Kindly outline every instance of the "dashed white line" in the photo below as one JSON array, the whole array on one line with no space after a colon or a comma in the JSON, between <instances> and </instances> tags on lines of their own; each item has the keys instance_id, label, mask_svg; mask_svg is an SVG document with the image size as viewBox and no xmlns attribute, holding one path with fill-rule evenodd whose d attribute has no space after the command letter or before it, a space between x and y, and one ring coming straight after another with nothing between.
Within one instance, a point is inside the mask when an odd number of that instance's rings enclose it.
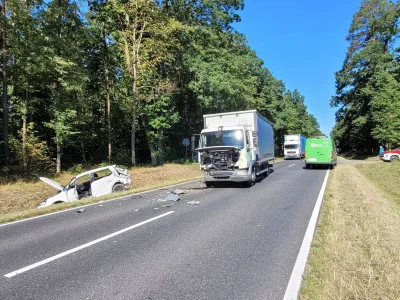
<instances>
[{"instance_id":1,"label":"dashed white line","mask_svg":"<svg viewBox=\"0 0 400 300\"><path fill-rule=\"evenodd\" d=\"M313 238L318 219L319 214L321 207L324 193L326 188L327 182L329 175L329 170L328 170L325 177L320 191L312 214L300 249L289 282L283 300L296 300L300 289L305 268L309 252Z\"/></svg>"},{"instance_id":2,"label":"dashed white line","mask_svg":"<svg viewBox=\"0 0 400 300\"><path fill-rule=\"evenodd\" d=\"M38 262L4 275L5 277L10 278L40 266L45 264L83 249L116 236L133 229L171 214L175 211L170 211L158 216L136 224L103 237L87 243L59 254Z\"/></svg>"}]
</instances>

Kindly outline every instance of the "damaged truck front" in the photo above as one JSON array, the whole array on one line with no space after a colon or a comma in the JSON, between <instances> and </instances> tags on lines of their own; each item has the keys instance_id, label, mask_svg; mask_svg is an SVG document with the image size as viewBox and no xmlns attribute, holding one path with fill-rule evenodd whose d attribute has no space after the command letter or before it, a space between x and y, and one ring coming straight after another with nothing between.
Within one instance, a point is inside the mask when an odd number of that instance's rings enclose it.
<instances>
[{"instance_id":1,"label":"damaged truck front","mask_svg":"<svg viewBox=\"0 0 400 300\"><path fill-rule=\"evenodd\" d=\"M200 138L200 147L196 149L199 153L199 158L200 166L204 173L205 184L209 187L218 182L226 181L231 182L239 182L244 183L249 186L255 184L257 176L268 173L274 159L274 137L272 125L270 122L255 110L238 112L204 115L204 128L201 133Z\"/></svg>"}]
</instances>

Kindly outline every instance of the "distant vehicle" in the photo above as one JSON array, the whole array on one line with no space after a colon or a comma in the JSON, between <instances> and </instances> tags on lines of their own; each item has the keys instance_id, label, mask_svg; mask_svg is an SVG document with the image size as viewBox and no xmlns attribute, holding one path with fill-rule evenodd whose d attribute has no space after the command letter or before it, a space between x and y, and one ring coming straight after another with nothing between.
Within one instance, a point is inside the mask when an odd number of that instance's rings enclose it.
<instances>
[{"instance_id":1,"label":"distant vehicle","mask_svg":"<svg viewBox=\"0 0 400 300\"><path fill-rule=\"evenodd\" d=\"M287 159L292 158L296 158L300 159L304 157L305 148L306 142L306 137L300 134L296 134L294 135L285 135L284 138L284 158Z\"/></svg>"},{"instance_id":2,"label":"distant vehicle","mask_svg":"<svg viewBox=\"0 0 400 300\"><path fill-rule=\"evenodd\" d=\"M305 160L305 164L307 169L317 165L323 165L330 166L332 170L337 164L337 155L335 143L332 139L324 137L318 137L316 138L308 138L306 142Z\"/></svg>"},{"instance_id":3,"label":"distant vehicle","mask_svg":"<svg viewBox=\"0 0 400 300\"><path fill-rule=\"evenodd\" d=\"M205 183L209 187L217 182L240 182L245 183L249 186L255 184L256 177L264 173L268 174L270 168L275 157L274 148L274 136L272 124L264 117L255 110L244 111L214 114L203 116L204 124L204 128L201 132L199 145L200 147L195 150L199 152L200 167L204 172Z\"/></svg>"},{"instance_id":4,"label":"distant vehicle","mask_svg":"<svg viewBox=\"0 0 400 300\"><path fill-rule=\"evenodd\" d=\"M39 204L38 208L46 207L58 203L66 203L76 201L88 197L98 197L109 194L113 192L122 191L128 189L131 184L131 179L127 169L118 168L114 165L95 169L82 173L71 179L70 183L65 187L58 183L48 178L40 177L41 180L59 190L57 194L45 200Z\"/></svg>"},{"instance_id":5,"label":"distant vehicle","mask_svg":"<svg viewBox=\"0 0 400 300\"><path fill-rule=\"evenodd\" d=\"M398 149L384 151L383 154L383 156L381 158L383 161L394 162L399 160L400 158L400 148L396 148Z\"/></svg>"}]
</instances>

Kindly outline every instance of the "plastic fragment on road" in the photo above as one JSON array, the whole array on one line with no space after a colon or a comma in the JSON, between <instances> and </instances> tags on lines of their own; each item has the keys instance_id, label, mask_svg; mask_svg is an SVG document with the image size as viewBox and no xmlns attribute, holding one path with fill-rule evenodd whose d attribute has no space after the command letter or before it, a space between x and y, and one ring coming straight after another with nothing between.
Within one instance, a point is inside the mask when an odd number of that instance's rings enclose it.
<instances>
[{"instance_id":1,"label":"plastic fragment on road","mask_svg":"<svg viewBox=\"0 0 400 300\"><path fill-rule=\"evenodd\" d=\"M179 201L180 197L176 194L172 193L168 195L166 199L168 201Z\"/></svg>"},{"instance_id":2,"label":"plastic fragment on road","mask_svg":"<svg viewBox=\"0 0 400 300\"><path fill-rule=\"evenodd\" d=\"M172 191L172 193L177 195L186 194L186 190L178 189L176 189Z\"/></svg>"},{"instance_id":3,"label":"plastic fragment on road","mask_svg":"<svg viewBox=\"0 0 400 300\"><path fill-rule=\"evenodd\" d=\"M86 210L82 208L82 209L77 210L77 213L82 213Z\"/></svg>"},{"instance_id":4,"label":"plastic fragment on road","mask_svg":"<svg viewBox=\"0 0 400 300\"><path fill-rule=\"evenodd\" d=\"M198 205L202 202L198 201L197 201L191 200L193 201L188 201L187 204L192 205Z\"/></svg>"},{"instance_id":5,"label":"plastic fragment on road","mask_svg":"<svg viewBox=\"0 0 400 300\"><path fill-rule=\"evenodd\" d=\"M141 209L136 209L133 211L137 212Z\"/></svg>"}]
</instances>

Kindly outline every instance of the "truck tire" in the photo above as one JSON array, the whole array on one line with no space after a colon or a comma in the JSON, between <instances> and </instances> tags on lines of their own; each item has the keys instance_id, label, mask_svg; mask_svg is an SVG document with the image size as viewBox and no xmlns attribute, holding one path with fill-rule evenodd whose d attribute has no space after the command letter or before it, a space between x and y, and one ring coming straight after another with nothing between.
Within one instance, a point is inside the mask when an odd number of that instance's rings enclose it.
<instances>
[{"instance_id":1,"label":"truck tire","mask_svg":"<svg viewBox=\"0 0 400 300\"><path fill-rule=\"evenodd\" d=\"M251 186L255 185L256 181L256 170L254 167L252 170L251 178L246 184L246 186L250 188Z\"/></svg>"},{"instance_id":2,"label":"truck tire","mask_svg":"<svg viewBox=\"0 0 400 300\"><path fill-rule=\"evenodd\" d=\"M310 165L308 164L305 165L306 169L310 169Z\"/></svg>"},{"instance_id":3,"label":"truck tire","mask_svg":"<svg viewBox=\"0 0 400 300\"><path fill-rule=\"evenodd\" d=\"M115 184L113 187L112 191L114 192L118 192L126 190L125 186L122 184Z\"/></svg>"},{"instance_id":4,"label":"truck tire","mask_svg":"<svg viewBox=\"0 0 400 300\"><path fill-rule=\"evenodd\" d=\"M206 181L205 183L207 188L211 188L213 186L212 182L208 182Z\"/></svg>"},{"instance_id":5,"label":"truck tire","mask_svg":"<svg viewBox=\"0 0 400 300\"><path fill-rule=\"evenodd\" d=\"M390 158L390 162L395 162L400 159L399 158L399 157L395 155L392 155Z\"/></svg>"}]
</instances>

